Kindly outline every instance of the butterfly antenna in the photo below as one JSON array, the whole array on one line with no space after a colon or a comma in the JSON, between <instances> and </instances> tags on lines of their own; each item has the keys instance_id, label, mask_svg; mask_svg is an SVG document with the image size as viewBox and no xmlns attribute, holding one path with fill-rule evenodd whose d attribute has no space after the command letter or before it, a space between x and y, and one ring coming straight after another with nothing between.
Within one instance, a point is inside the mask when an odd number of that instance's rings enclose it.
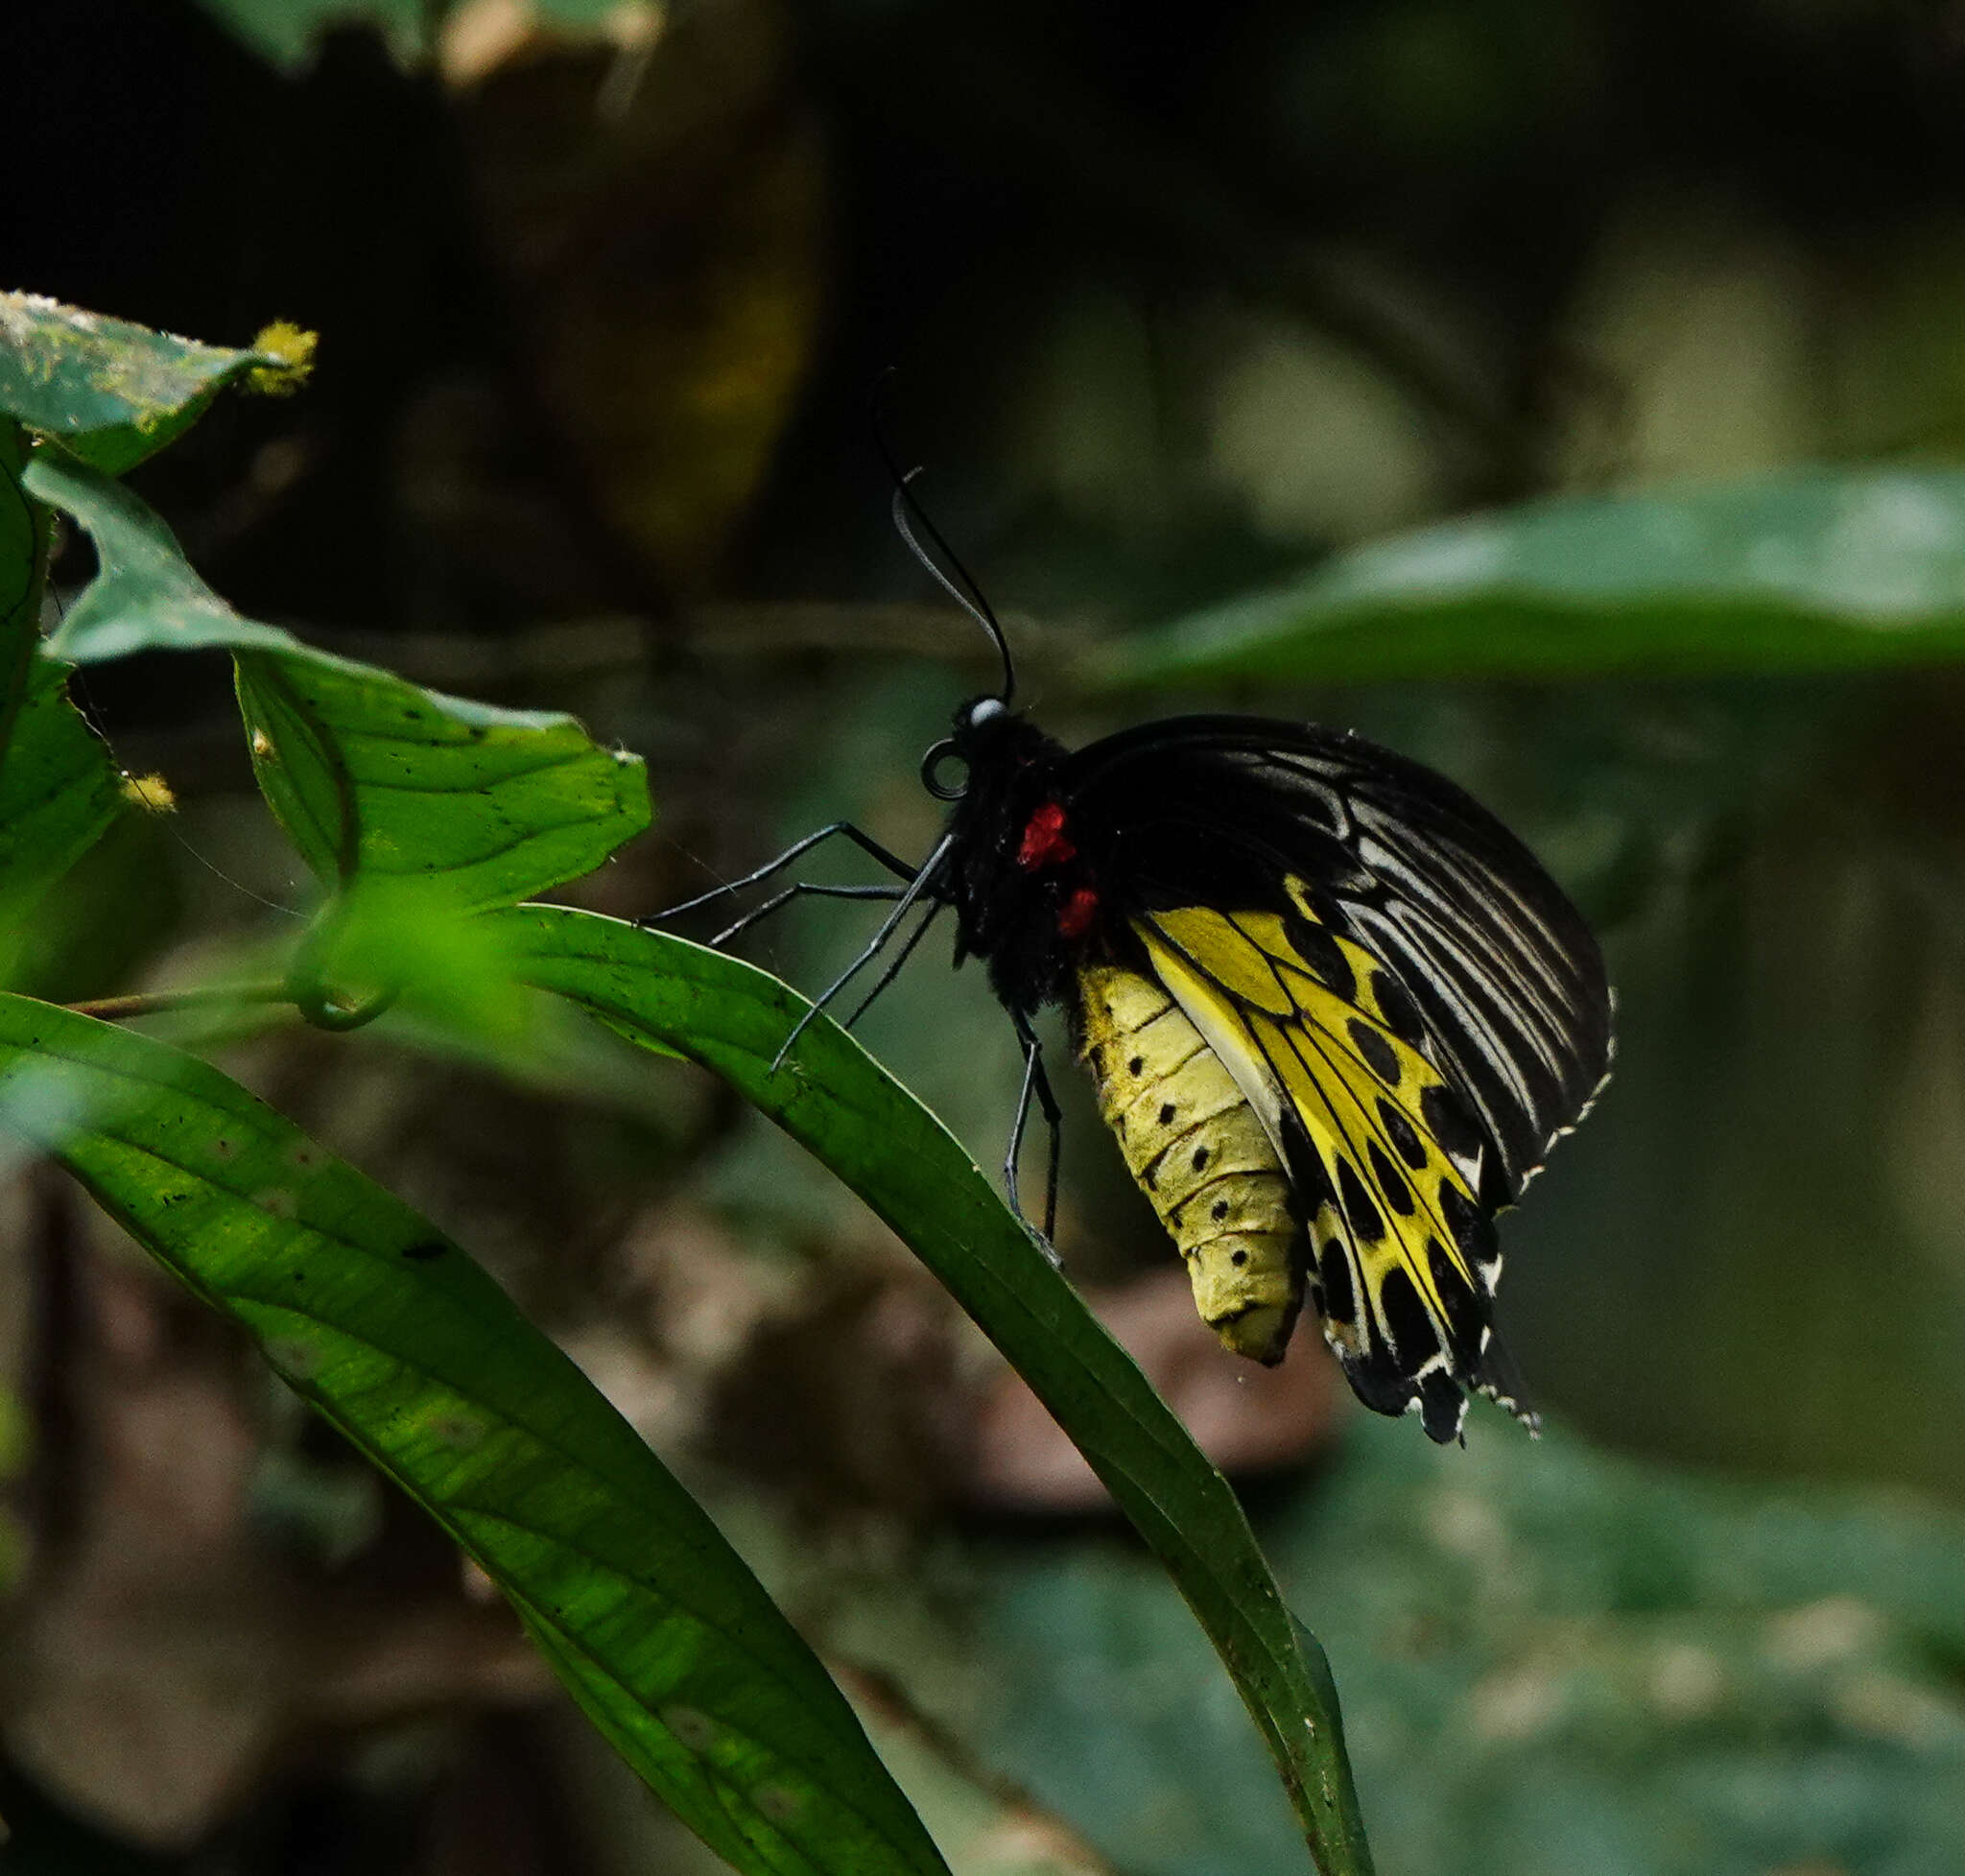
<instances>
[{"instance_id":1,"label":"butterfly antenna","mask_svg":"<svg viewBox=\"0 0 1965 1876\"><path fill-rule=\"evenodd\" d=\"M997 648L1003 666L1002 701L1006 706L1013 697L1015 682L1014 667L1006 634L979 582L942 534L911 490L911 482L921 473L920 467L903 471L887 439L876 405L873 423L876 445L894 486L891 512L895 528L918 562L957 604L983 628ZM936 551L931 555L915 533L916 523Z\"/></svg>"}]
</instances>

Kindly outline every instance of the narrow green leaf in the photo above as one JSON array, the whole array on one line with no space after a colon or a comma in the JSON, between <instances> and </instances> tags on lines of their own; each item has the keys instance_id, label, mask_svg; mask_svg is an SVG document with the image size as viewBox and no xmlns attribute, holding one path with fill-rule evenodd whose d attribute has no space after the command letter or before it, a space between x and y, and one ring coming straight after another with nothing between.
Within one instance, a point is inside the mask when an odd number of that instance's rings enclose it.
<instances>
[{"instance_id":1,"label":"narrow green leaf","mask_svg":"<svg viewBox=\"0 0 1965 1876\"><path fill-rule=\"evenodd\" d=\"M244 380L270 389L288 390L303 370L313 341L292 328L271 327L251 348L232 349L201 344L22 293L0 293L0 411L17 417L29 430L60 441L76 456L111 474L121 474L190 428L225 386Z\"/></svg>"},{"instance_id":2,"label":"narrow green leaf","mask_svg":"<svg viewBox=\"0 0 1965 1876\"><path fill-rule=\"evenodd\" d=\"M384 671L313 650L282 629L241 617L202 582L161 519L120 484L44 447L26 471L30 491L74 516L95 540L101 570L71 607L50 649L80 663L95 662L140 651L223 649L237 653L239 691L256 771L271 805L311 867L329 884L346 884L358 875L422 882L455 910L511 904L592 869L651 819L645 772L638 758L598 748L570 716L494 708L428 691Z\"/></svg>"},{"instance_id":3,"label":"narrow green leaf","mask_svg":"<svg viewBox=\"0 0 1965 1876\"><path fill-rule=\"evenodd\" d=\"M879 1763L842 1696L715 1526L613 1409L470 1258L394 1197L343 1163L212 1067L163 1044L24 997L0 996L0 1123L66 1165L131 1233L200 1294L256 1334L274 1367L432 1513L508 1592L574 1694L644 1778L720 1855L757 1876L918 1876L946 1870L912 1811Z\"/></svg>"},{"instance_id":4,"label":"narrow green leaf","mask_svg":"<svg viewBox=\"0 0 1965 1876\"><path fill-rule=\"evenodd\" d=\"M1549 501L1451 523L1339 554L1297 584L1227 605L1134 640L1110 654L1095 676L1113 686L1234 680L1358 680L1477 677L1550 677L1800 672L1942 663L1965 657L1965 470L1813 471L1627 496Z\"/></svg>"},{"instance_id":5,"label":"narrow green leaf","mask_svg":"<svg viewBox=\"0 0 1965 1876\"><path fill-rule=\"evenodd\" d=\"M592 914L556 908L523 907L494 914L529 981L572 999L630 1040L687 1054L717 1072L816 1154L894 1228L990 1337L1051 1410L1164 1563L1221 1656L1281 1773L1318 1865L1329 1876L1367 1876L1369 1854L1350 1781L1335 1692L1315 1640L1292 1622L1235 1495L1125 1353L1094 1318L953 1136L833 1022L816 1020L777 1075L769 1064L806 1003L781 983L749 965L697 945Z\"/></svg>"}]
</instances>

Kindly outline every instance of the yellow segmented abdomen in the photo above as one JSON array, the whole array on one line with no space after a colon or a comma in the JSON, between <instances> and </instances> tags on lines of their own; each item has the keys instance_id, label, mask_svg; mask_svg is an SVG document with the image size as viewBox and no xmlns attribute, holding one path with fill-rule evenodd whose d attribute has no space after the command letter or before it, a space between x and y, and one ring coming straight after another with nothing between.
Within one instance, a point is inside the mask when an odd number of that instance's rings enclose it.
<instances>
[{"instance_id":1,"label":"yellow segmented abdomen","mask_svg":"<svg viewBox=\"0 0 1965 1876\"><path fill-rule=\"evenodd\" d=\"M1187 1262L1197 1310L1231 1350L1269 1365L1281 1360L1303 1299L1300 1223L1292 1213L1287 1174L1253 1108L1194 1024L1160 985L1133 971L1103 964L1082 967L1079 977L1084 1058L1093 1073L1101 1112L1115 1132L1128 1165Z\"/></svg>"}]
</instances>

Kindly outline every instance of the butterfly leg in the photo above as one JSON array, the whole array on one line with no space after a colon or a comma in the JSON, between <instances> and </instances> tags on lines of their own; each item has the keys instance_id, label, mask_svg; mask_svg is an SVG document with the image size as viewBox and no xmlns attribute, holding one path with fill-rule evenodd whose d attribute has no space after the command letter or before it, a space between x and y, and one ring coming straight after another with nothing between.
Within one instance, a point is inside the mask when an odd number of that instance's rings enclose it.
<instances>
[{"instance_id":1,"label":"butterfly leg","mask_svg":"<svg viewBox=\"0 0 1965 1876\"><path fill-rule=\"evenodd\" d=\"M850 822L835 821L804 837L769 863L737 879L661 911L639 922L646 925L657 924L724 897L738 893L769 879L828 839L843 836L899 879L913 880L916 870Z\"/></svg>"},{"instance_id":2,"label":"butterfly leg","mask_svg":"<svg viewBox=\"0 0 1965 1876\"><path fill-rule=\"evenodd\" d=\"M945 834L919 869L910 876L910 884L901 891L890 912L863 952L826 987L800 1017L774 1057L770 1071L775 1074L811 1022L890 942L911 908L929 892L951 847L953 836Z\"/></svg>"},{"instance_id":3,"label":"butterfly leg","mask_svg":"<svg viewBox=\"0 0 1965 1876\"><path fill-rule=\"evenodd\" d=\"M1048 1254L1057 1261L1053 1247L1061 1153L1061 1113L1042 1061L1042 1043L1022 1012L1012 1012L1012 1020L1025 1056L1025 1072L1004 1168L1005 1190L1010 1207L1020 1219L1025 1216L1019 1199L1018 1163L1033 1097L1046 1122L1049 1134L1045 1209L1042 1235Z\"/></svg>"},{"instance_id":4,"label":"butterfly leg","mask_svg":"<svg viewBox=\"0 0 1965 1876\"><path fill-rule=\"evenodd\" d=\"M944 907L939 901L930 905L925 914L884 968L879 978L841 1026L850 1032L883 991L893 982Z\"/></svg>"},{"instance_id":5,"label":"butterfly leg","mask_svg":"<svg viewBox=\"0 0 1965 1876\"><path fill-rule=\"evenodd\" d=\"M797 882L776 893L731 923L708 941L712 948L721 948L743 933L802 896L810 896L850 900L871 900L890 902L901 898L904 888L885 885L847 886Z\"/></svg>"}]
</instances>

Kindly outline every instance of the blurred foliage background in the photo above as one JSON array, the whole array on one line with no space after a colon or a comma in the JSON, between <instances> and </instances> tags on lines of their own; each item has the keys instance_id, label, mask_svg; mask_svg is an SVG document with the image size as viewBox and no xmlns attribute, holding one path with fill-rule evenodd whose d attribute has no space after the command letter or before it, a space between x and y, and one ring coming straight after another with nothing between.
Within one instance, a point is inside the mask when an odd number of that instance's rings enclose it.
<instances>
[{"instance_id":1,"label":"blurred foliage background","mask_svg":"<svg viewBox=\"0 0 1965 1876\"><path fill-rule=\"evenodd\" d=\"M935 824L914 765L989 655L897 545L868 423L876 380L928 502L1007 618L1046 723L1070 740L1180 707L1247 707L1353 724L1465 780L1540 851L1598 923L1622 1000L1618 1080L1506 1227L1505 1319L1555 1435L1539 1449L1482 1425L1463 1455L1350 1416L1308 1339L1275 1377L1218 1362L1159 1233L1075 1088L1061 1246L1170 1396L1249 1491L1293 1597L1331 1649L1384 1870L1953 1873L1965 1868L1965 689L1954 670L1558 679L1370 680L1369 646L1338 681L1155 667L1153 629L1301 581L1359 542L1492 506L1834 463L1946 467L1965 445L1965 11L1946 0L1374 0L1186 9L1080 0L693 0L693 4L32 0L10 20L6 115L18 155L0 237L13 285L232 344L279 316L324 333L314 388L293 405L226 404L133 479L235 606L450 690L577 714L650 758L657 830L581 890L600 910L641 915L842 814L911 853ZM544 1318L704 1495L844 1677L959 1870L1300 1868L1266 1761L1171 1593L1108 1523L1031 1407L874 1223L787 1144L689 1071L572 1098L362 1041L262 1040L227 1065L445 1224ZM0 1324L20 1444L0 1816L67 1869L607 1871L696 1869L425 1532L46 1182L14 1190ZM254 793L219 669L176 659L90 674L81 694L130 771L167 776L180 812L127 828L34 933L20 981L53 997L181 979L301 898ZM867 1042L993 1165L1015 1092L1013 1042L980 981L924 956L864 1025ZM808 985L858 942L850 914L795 910L752 953ZM1614 646L1624 613L1611 602L1574 629ZM1923 547L1956 556L1965 515L1955 503ZM136 877L154 915L104 916Z\"/></svg>"}]
</instances>

